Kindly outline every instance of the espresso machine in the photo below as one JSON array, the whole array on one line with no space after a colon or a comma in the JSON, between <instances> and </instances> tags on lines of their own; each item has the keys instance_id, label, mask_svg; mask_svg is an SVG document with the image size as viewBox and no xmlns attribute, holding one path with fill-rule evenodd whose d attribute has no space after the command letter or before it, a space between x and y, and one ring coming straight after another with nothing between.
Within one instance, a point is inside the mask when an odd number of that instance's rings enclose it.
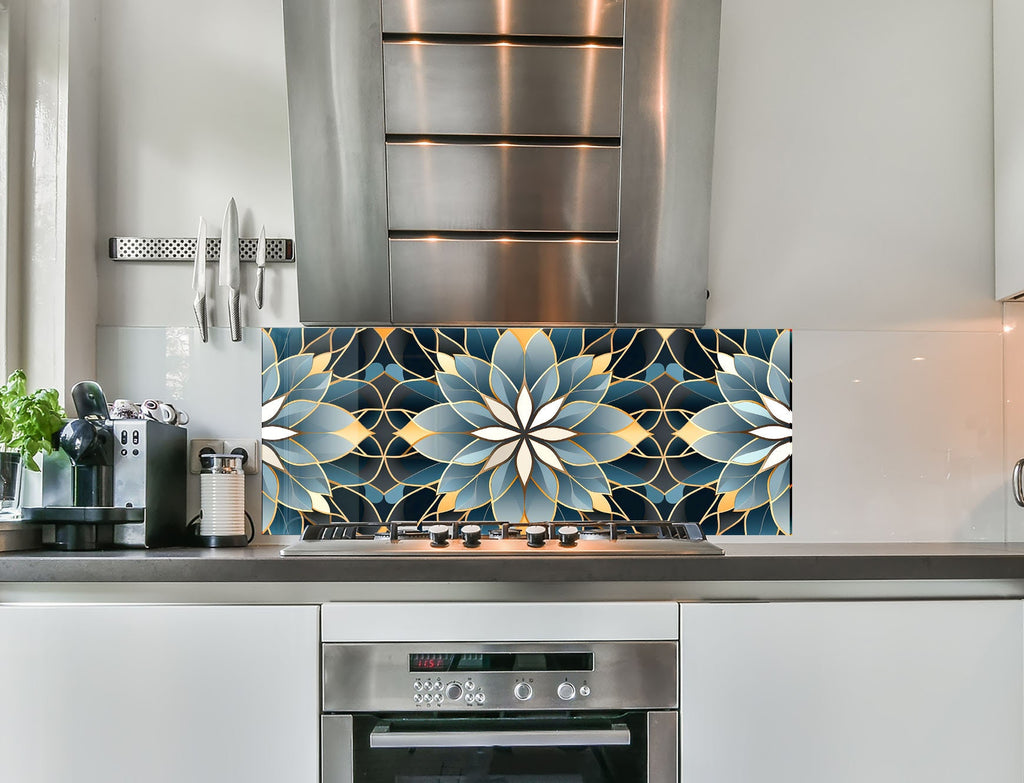
<instances>
[{"instance_id":1,"label":"espresso machine","mask_svg":"<svg viewBox=\"0 0 1024 783\"><path fill-rule=\"evenodd\" d=\"M24 521L43 524L43 543L65 550L87 550L114 547L155 547L182 544L186 522L187 433L185 428L148 419L111 419L103 391L94 381L83 381L73 387L72 397L78 417L67 422L59 435L59 448L44 458L42 468L42 507L21 509Z\"/></svg>"}]
</instances>

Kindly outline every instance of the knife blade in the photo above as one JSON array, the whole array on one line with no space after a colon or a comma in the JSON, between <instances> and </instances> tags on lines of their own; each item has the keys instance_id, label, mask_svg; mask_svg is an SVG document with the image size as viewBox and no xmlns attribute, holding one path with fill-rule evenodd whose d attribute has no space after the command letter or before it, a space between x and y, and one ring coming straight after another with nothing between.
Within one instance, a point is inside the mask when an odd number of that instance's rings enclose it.
<instances>
[{"instance_id":1,"label":"knife blade","mask_svg":"<svg viewBox=\"0 0 1024 783\"><path fill-rule=\"evenodd\" d=\"M232 341L241 341L239 301L240 289L238 218L235 200L231 198L228 203L223 223L219 263L219 284L229 289L229 323Z\"/></svg>"},{"instance_id":2,"label":"knife blade","mask_svg":"<svg viewBox=\"0 0 1024 783\"><path fill-rule=\"evenodd\" d=\"M194 263L192 286L195 293L193 306L202 342L208 342L208 327L206 301L206 243L207 227L205 218L200 217L198 232L196 253Z\"/></svg>"},{"instance_id":3,"label":"knife blade","mask_svg":"<svg viewBox=\"0 0 1024 783\"><path fill-rule=\"evenodd\" d=\"M260 233L258 239L255 259L256 269L256 282L254 294L254 301L257 309L262 309L264 294L264 283L266 256L266 237L265 226L261 226Z\"/></svg>"}]
</instances>

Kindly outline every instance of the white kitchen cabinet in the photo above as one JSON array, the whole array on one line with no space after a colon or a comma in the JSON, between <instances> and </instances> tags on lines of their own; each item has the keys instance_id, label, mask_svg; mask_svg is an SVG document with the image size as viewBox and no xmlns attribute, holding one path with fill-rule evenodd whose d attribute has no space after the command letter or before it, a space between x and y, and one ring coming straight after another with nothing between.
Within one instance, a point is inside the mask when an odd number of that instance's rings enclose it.
<instances>
[{"instance_id":1,"label":"white kitchen cabinet","mask_svg":"<svg viewBox=\"0 0 1024 783\"><path fill-rule=\"evenodd\" d=\"M318 680L318 608L302 606L33 605L0 607L0 780L24 783L225 783L229 781L311 783L318 781L319 731Z\"/></svg>"},{"instance_id":2,"label":"white kitchen cabinet","mask_svg":"<svg viewBox=\"0 0 1024 783\"><path fill-rule=\"evenodd\" d=\"M1022 759L1022 671L1024 664L1024 622L1021 601L960 601L705 604L681 606L681 710L682 783L960 783L1020 783L1024 770Z\"/></svg>"},{"instance_id":3,"label":"white kitchen cabinet","mask_svg":"<svg viewBox=\"0 0 1024 783\"><path fill-rule=\"evenodd\" d=\"M995 291L996 299L1012 298L1024 293L1024 221L1020 218L1024 210L1024 31L1024 0L993 0L993 70Z\"/></svg>"}]
</instances>

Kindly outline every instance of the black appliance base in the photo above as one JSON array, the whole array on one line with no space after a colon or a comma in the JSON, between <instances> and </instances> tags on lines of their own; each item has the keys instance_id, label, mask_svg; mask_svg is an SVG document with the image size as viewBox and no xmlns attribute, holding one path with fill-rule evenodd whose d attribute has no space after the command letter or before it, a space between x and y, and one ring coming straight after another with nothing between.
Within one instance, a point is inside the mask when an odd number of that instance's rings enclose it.
<instances>
[{"instance_id":1,"label":"black appliance base","mask_svg":"<svg viewBox=\"0 0 1024 783\"><path fill-rule=\"evenodd\" d=\"M22 521L40 524L52 524L54 528L54 541L46 546L65 551L87 551L112 548L114 544L114 525L145 521L145 508L135 507L74 506L22 507Z\"/></svg>"},{"instance_id":2,"label":"black appliance base","mask_svg":"<svg viewBox=\"0 0 1024 783\"><path fill-rule=\"evenodd\" d=\"M197 534L194 535L191 543L197 546L216 548L221 547L242 547L248 545L250 539L245 535L235 535L219 536L215 535L207 536Z\"/></svg>"},{"instance_id":3,"label":"black appliance base","mask_svg":"<svg viewBox=\"0 0 1024 783\"><path fill-rule=\"evenodd\" d=\"M139 522L145 521L145 509L140 507L78 506L45 506L43 507L25 507L21 509L22 521L38 523L69 524L94 524L108 525Z\"/></svg>"}]
</instances>

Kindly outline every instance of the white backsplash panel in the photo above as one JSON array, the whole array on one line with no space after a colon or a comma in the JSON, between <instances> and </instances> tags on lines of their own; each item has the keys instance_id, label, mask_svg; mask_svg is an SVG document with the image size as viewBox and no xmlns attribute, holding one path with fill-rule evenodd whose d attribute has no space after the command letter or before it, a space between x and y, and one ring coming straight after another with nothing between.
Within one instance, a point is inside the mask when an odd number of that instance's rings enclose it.
<instances>
[{"instance_id":1,"label":"white backsplash panel","mask_svg":"<svg viewBox=\"0 0 1024 783\"><path fill-rule=\"evenodd\" d=\"M793 496L794 539L810 541L891 542L940 541L1002 541L1004 537L1006 473L1002 454L1002 337L1001 333L794 331L794 386L800 414L794 422L794 469L801 477Z\"/></svg>"},{"instance_id":2,"label":"white backsplash panel","mask_svg":"<svg viewBox=\"0 0 1024 783\"><path fill-rule=\"evenodd\" d=\"M1016 542L1024 541L1024 509L1015 503L1010 486L1010 479L1014 465L1024 457L1024 302L1005 302L1004 307L1003 359L1004 363L1004 449L1002 467L1005 488L1004 497L1006 512L1006 540Z\"/></svg>"},{"instance_id":3,"label":"white backsplash panel","mask_svg":"<svg viewBox=\"0 0 1024 783\"><path fill-rule=\"evenodd\" d=\"M794 407L800 410L793 423L794 469L801 479L792 492L792 540L872 542L907 541L981 541L1024 540L1024 508L1016 507L1009 495L1009 471L1024 452L1024 304L1006 304L1006 332L892 332L794 331L793 340ZM189 437L260 437L261 408L261 329L245 329L242 343L230 343L227 328L211 329L211 342L203 345L193 328L100 327L97 331L99 379L110 399L160 397L190 413ZM271 521L261 519L260 476L247 477L247 507L260 527ZM198 480L190 476L189 514L198 512ZM1006 369L1006 430L1004 451L1003 378L1004 346Z\"/></svg>"},{"instance_id":4,"label":"white backsplash panel","mask_svg":"<svg viewBox=\"0 0 1024 783\"><path fill-rule=\"evenodd\" d=\"M166 401L189 414L188 438L259 438L260 328L243 328L241 342L231 342L228 328L209 328L209 342L203 344L196 327L97 327L97 378L110 402L118 398L140 401L149 398ZM260 481L258 476L246 476L246 508L259 525ZM191 515L199 512L198 476L189 476L187 509Z\"/></svg>"}]
</instances>

